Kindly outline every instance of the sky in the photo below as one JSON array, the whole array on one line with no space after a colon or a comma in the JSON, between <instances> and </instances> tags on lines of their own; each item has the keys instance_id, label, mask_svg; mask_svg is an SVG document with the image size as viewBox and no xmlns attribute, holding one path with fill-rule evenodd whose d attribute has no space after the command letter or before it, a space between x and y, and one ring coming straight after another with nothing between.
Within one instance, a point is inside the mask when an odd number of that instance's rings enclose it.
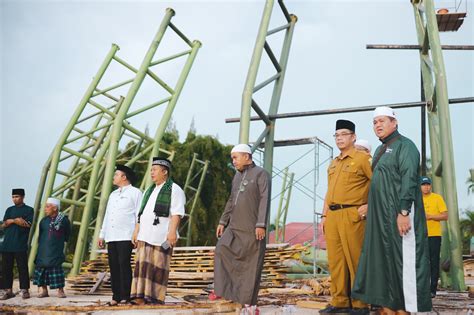
<instances>
[{"instance_id":1,"label":"sky","mask_svg":"<svg viewBox=\"0 0 474 315\"><path fill-rule=\"evenodd\" d=\"M0 128L0 216L11 203L11 188L24 187L27 193L26 202L33 205L42 168L112 44L120 45L118 56L136 67L140 65L168 6L177 11L172 22L192 40L199 40L202 44L173 115L173 120L183 140L193 120L198 134L217 136L224 144L237 144L239 124L226 124L224 119L239 116L243 89L265 1L46 1L0 0L1 85ZM420 101L420 70L418 51L366 50L366 44L417 44L413 10L409 1L306 1L286 0L288 11L298 16L279 111L280 113ZM308 196L316 185L317 195L324 196L326 188L326 171L331 152L319 146L319 162L314 154L315 146L275 148L275 166L280 169L296 161L290 169L306 188L293 189L287 222L313 221L313 200ZM355 122L357 137L369 140L374 149L379 142L373 133L371 112L286 119L276 122L276 140L316 137L335 147L333 136L336 119L349 119ZM470 168L474 168L473 128L474 106L470 104L450 105L459 209L473 208L473 195L468 195L466 182ZM474 95L474 55L472 51L444 51L449 98L470 97ZM401 133L411 138L420 150L420 109L397 110ZM474 33L472 13L468 11L468 16L458 32L441 33L442 44L473 45ZM132 106L159 99L160 93L154 85L146 81ZM168 32L157 53L158 58L182 51L183 47ZM163 109L159 109L132 122L139 129L156 129ZM165 80L175 81L182 64L178 62L155 69ZM103 86L129 76L113 67L105 78ZM257 83L271 76L269 61L263 57ZM282 179L275 178L273 184L273 212L277 205ZM264 110L268 109L269 90L260 92L255 98ZM269 36L269 42L278 57L282 33ZM270 28L285 24L277 7L273 12ZM262 130L262 122L252 122L250 139L255 140ZM436 7L453 7L454 1L436 1ZM473 8L473 1L463 1L460 10ZM318 198L315 209L321 209L321 202Z\"/></svg>"}]
</instances>

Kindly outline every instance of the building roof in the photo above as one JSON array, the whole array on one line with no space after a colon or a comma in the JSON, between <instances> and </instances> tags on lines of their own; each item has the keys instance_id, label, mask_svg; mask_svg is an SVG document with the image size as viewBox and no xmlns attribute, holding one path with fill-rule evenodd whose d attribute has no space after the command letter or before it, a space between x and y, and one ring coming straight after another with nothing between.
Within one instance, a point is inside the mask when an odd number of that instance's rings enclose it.
<instances>
[{"instance_id":1,"label":"building roof","mask_svg":"<svg viewBox=\"0 0 474 315\"><path fill-rule=\"evenodd\" d=\"M312 222L293 222L287 224L285 230L285 239L280 243L288 243L292 245L299 244L303 244L307 242L313 243L314 228ZM318 229L318 239L316 243L320 248L325 249L326 247L326 243L321 229ZM275 231L271 231L269 237L269 243L275 243Z\"/></svg>"}]
</instances>

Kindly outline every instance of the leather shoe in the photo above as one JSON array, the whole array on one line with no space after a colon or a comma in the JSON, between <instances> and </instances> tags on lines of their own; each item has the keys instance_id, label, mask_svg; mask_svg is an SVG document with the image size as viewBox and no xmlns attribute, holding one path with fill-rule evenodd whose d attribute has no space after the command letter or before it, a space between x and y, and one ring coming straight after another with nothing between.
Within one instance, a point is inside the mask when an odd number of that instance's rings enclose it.
<instances>
[{"instance_id":1,"label":"leather shoe","mask_svg":"<svg viewBox=\"0 0 474 315\"><path fill-rule=\"evenodd\" d=\"M370 313L368 306L367 308L355 308L351 309L350 314L353 315L369 315Z\"/></svg>"},{"instance_id":2,"label":"leather shoe","mask_svg":"<svg viewBox=\"0 0 474 315\"><path fill-rule=\"evenodd\" d=\"M340 313L344 313L348 314L351 310L349 308L345 308L335 307L331 305L328 305L326 308L319 311L320 314Z\"/></svg>"}]
</instances>

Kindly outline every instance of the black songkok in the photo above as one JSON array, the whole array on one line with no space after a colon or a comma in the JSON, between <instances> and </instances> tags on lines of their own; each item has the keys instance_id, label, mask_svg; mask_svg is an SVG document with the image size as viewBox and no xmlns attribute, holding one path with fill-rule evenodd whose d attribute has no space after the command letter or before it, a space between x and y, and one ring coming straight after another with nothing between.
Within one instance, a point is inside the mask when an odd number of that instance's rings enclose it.
<instances>
[{"instance_id":1,"label":"black songkok","mask_svg":"<svg viewBox=\"0 0 474 315\"><path fill-rule=\"evenodd\" d=\"M355 124L352 122L348 120L337 120L336 122L336 126L335 130L343 129L347 129L353 132L355 132Z\"/></svg>"},{"instance_id":2,"label":"black songkok","mask_svg":"<svg viewBox=\"0 0 474 315\"><path fill-rule=\"evenodd\" d=\"M135 175L134 171L130 168L124 165L118 164L116 166L116 170L118 170L124 172L129 182L132 183L135 181Z\"/></svg>"},{"instance_id":3,"label":"black songkok","mask_svg":"<svg viewBox=\"0 0 474 315\"><path fill-rule=\"evenodd\" d=\"M22 188L15 188L17 189L12 189L12 196L15 195L25 196L25 190Z\"/></svg>"}]
</instances>

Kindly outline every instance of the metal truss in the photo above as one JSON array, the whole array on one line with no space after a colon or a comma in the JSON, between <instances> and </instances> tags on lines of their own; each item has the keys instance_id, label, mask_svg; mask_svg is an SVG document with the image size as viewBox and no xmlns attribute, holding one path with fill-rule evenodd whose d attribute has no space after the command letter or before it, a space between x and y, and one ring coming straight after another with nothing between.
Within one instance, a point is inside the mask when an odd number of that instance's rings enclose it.
<instances>
[{"instance_id":1,"label":"metal truss","mask_svg":"<svg viewBox=\"0 0 474 315\"><path fill-rule=\"evenodd\" d=\"M194 153L192 161L189 169L184 187L184 191L187 198L186 204L186 208L189 209L187 214L188 220L181 226L180 231L184 230L185 227L187 227L186 238L186 246L192 246L192 230L193 226L192 223L194 219L194 211L196 207L198 199L202 189L209 165L209 160L203 161L197 158L198 154ZM195 187L196 181L199 177L199 179L197 187Z\"/></svg>"},{"instance_id":2,"label":"metal truss","mask_svg":"<svg viewBox=\"0 0 474 315\"><path fill-rule=\"evenodd\" d=\"M77 274L89 244L88 237L89 229L94 231L91 249L91 258L95 257L99 232L103 221L107 200L112 188L112 179L117 161L123 160L129 167L139 161L147 161L149 169L152 156L156 156L160 150L172 158L174 153L160 149L160 142L164 133L197 53L201 45L199 41L191 41L170 21L175 13L172 9L167 9L161 24L139 68L135 68L117 55L118 47L114 43L61 136L44 168L35 204L35 209L42 209L36 213L36 223L32 239L29 260L29 270L33 270L38 242L38 223L44 215L43 211L46 198L52 196L61 200L62 206L66 206L65 211L72 219L75 211L82 210L81 221L72 223L80 226L71 270L71 274ZM131 112L131 105L145 78L151 78L162 89L167 92L168 96ZM161 105L166 105L154 138L136 128L128 120L139 115L144 116L146 112ZM169 28L190 48L185 51L159 59L153 59L165 33ZM176 84L172 88L151 68L186 55L186 60ZM112 63L116 64L132 72L133 78L99 89L99 84ZM115 95L118 89L128 87L128 91L125 97ZM123 149L119 149L119 142L128 140L134 143ZM142 181L142 187L150 180L147 172ZM87 189L81 188L83 180L89 180ZM105 100L113 103L109 106L105 105Z\"/></svg>"}]
</instances>

